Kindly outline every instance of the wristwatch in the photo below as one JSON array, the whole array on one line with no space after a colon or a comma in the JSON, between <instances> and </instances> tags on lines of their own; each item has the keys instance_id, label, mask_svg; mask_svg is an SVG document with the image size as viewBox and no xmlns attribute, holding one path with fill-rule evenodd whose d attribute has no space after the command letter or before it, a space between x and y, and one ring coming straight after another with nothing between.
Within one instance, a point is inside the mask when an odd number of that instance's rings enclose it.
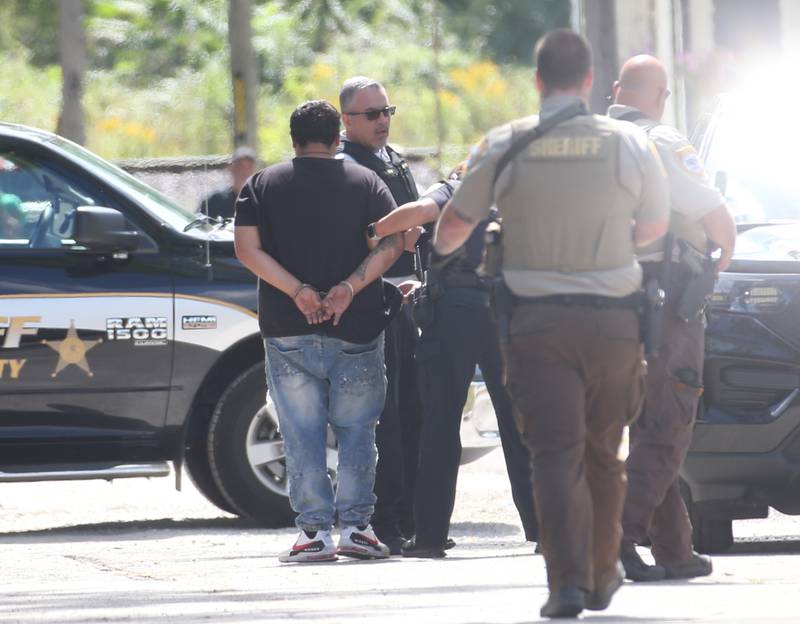
<instances>
[{"instance_id":1,"label":"wristwatch","mask_svg":"<svg viewBox=\"0 0 800 624\"><path fill-rule=\"evenodd\" d=\"M367 226L367 230L366 230L368 238L373 241L378 241L382 238L376 234L375 223L371 223Z\"/></svg>"}]
</instances>

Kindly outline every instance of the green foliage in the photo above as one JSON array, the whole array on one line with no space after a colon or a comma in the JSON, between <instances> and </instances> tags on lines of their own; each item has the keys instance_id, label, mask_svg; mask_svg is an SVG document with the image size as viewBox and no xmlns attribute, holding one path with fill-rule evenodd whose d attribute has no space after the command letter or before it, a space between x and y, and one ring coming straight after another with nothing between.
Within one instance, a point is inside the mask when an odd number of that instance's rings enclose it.
<instances>
[{"instance_id":1,"label":"green foliage","mask_svg":"<svg viewBox=\"0 0 800 624\"><path fill-rule=\"evenodd\" d=\"M20 43L28 52L28 58L33 65L41 67L58 62L58 12L56 4L51 0L9 0L3 3L7 18L2 20L4 24L3 29L9 33L8 38L0 36L0 43L5 47L10 47Z\"/></svg>"},{"instance_id":2,"label":"green foliage","mask_svg":"<svg viewBox=\"0 0 800 624\"><path fill-rule=\"evenodd\" d=\"M444 16L450 31L456 34L461 44L468 47L478 54L488 56L497 62L533 65L533 45L549 28L569 26L570 3L562 0L440 0L445 9Z\"/></svg>"},{"instance_id":3,"label":"green foliage","mask_svg":"<svg viewBox=\"0 0 800 624\"><path fill-rule=\"evenodd\" d=\"M106 69L114 69L128 82L143 84L155 78L172 77L184 69L199 71L214 57L226 54L227 12L227 0L151 0L144 2L125 0L93 0L88 18L89 46L95 65Z\"/></svg>"},{"instance_id":4,"label":"green foliage","mask_svg":"<svg viewBox=\"0 0 800 624\"><path fill-rule=\"evenodd\" d=\"M61 72L57 67L39 68L32 65L27 55L21 52L13 54L5 54L0 61L0 120L21 123L51 130L56 127L61 89Z\"/></svg>"},{"instance_id":5,"label":"green foliage","mask_svg":"<svg viewBox=\"0 0 800 624\"><path fill-rule=\"evenodd\" d=\"M289 69L281 91L271 93L262 103L260 140L262 153L269 161L288 156L292 148L288 139L288 120L292 110L299 103L307 99L324 98L338 106L338 92L343 80L357 74L365 74L382 81L387 88L391 102L398 106L398 112L392 123L392 142L408 146L436 146L436 112L432 49L407 44L395 48L389 57L337 50L318 56L314 64ZM461 160L471 146L490 128L515 118L535 112L538 104L530 68L502 67L488 61L481 61L454 49L442 54L441 67L440 97L444 119L444 168Z\"/></svg>"},{"instance_id":6,"label":"green foliage","mask_svg":"<svg viewBox=\"0 0 800 624\"><path fill-rule=\"evenodd\" d=\"M461 159L487 129L537 109L529 60L534 41L545 29L567 22L569 6L568 0L437 0L365 0L254 0L253 42L258 58L261 83L258 105L260 151L268 162L291 154L287 120L294 107L303 100L322 97L336 104L341 81L355 74L367 74L383 81L399 111L392 124L392 143L410 146L433 146L442 140L444 168ZM227 0L84 0L89 60L84 103L87 116L88 147L109 158L192 154L227 153L231 148L231 89L228 71ZM60 73L57 49L57 13L53 0L10 0L0 3L0 119L54 129L60 105ZM437 11L441 21L438 93L432 39L432 20ZM437 98L442 112L443 136L437 137Z\"/></svg>"}]
</instances>

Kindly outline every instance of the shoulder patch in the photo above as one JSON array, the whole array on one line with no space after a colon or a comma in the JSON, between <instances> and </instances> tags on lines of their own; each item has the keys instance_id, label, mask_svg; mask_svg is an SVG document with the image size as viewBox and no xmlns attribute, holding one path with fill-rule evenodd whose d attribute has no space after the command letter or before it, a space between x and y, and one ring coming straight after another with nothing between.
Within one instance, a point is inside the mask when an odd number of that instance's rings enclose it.
<instances>
[{"instance_id":1,"label":"shoulder patch","mask_svg":"<svg viewBox=\"0 0 800 624\"><path fill-rule=\"evenodd\" d=\"M681 167L687 172L693 175L700 176L704 176L704 167L695 150L692 146L685 146L675 151L675 155Z\"/></svg>"}]
</instances>

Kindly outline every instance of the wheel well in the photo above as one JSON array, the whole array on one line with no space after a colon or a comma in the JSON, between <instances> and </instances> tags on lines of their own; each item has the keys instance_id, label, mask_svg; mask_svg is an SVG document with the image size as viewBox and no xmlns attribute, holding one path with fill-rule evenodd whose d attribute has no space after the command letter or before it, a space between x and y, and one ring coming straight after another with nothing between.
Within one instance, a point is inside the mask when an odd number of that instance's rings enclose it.
<instances>
[{"instance_id":1,"label":"wheel well","mask_svg":"<svg viewBox=\"0 0 800 624\"><path fill-rule=\"evenodd\" d=\"M214 407L224 391L233 380L248 368L259 361L264 361L264 354L263 343L259 336L243 340L226 351L217 361L204 378L194 399L183 431L181 449L182 456L187 447L204 436L212 416Z\"/></svg>"}]
</instances>

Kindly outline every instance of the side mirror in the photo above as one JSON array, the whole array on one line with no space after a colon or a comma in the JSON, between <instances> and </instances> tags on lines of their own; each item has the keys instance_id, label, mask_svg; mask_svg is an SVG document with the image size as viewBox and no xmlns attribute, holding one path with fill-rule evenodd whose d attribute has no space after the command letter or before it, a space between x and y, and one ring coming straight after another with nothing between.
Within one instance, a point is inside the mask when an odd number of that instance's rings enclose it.
<instances>
[{"instance_id":1,"label":"side mirror","mask_svg":"<svg viewBox=\"0 0 800 624\"><path fill-rule=\"evenodd\" d=\"M111 208L94 206L80 206L75 209L72 239L79 245L83 246L92 251L115 252L135 250L139 246L140 236L138 231L129 229L129 225L123 214L119 211Z\"/></svg>"}]
</instances>

